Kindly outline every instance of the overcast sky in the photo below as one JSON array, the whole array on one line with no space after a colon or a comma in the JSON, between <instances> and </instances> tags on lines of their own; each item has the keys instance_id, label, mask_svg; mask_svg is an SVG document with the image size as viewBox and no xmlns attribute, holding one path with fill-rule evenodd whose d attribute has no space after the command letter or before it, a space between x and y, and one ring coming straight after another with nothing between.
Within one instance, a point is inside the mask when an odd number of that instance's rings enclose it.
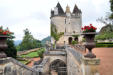
<instances>
[{"instance_id":1,"label":"overcast sky","mask_svg":"<svg viewBox=\"0 0 113 75\"><path fill-rule=\"evenodd\" d=\"M10 31L14 32L15 36L16 36L15 40L22 40L24 34L23 31L24 29L28 28L33 35L36 39L40 39L40 40L50 35L50 13L51 9L53 9L56 5L58 1L59 1L65 12L65 10L67 3L70 7L72 12L75 4L79 7L78 8L82 10L82 20L83 25L86 25L91 23L99 29L97 30L98 32L103 25L103 24L96 22L96 18L97 19L100 17L105 16L107 12L110 12L110 7L109 0L0 0L0 26L1 24L4 28L9 27Z\"/></svg>"}]
</instances>

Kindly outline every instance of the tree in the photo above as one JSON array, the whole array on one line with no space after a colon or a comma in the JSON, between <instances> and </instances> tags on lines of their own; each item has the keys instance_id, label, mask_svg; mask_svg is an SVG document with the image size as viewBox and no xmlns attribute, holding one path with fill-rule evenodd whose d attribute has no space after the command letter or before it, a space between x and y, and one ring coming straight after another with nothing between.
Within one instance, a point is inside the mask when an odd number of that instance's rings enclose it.
<instances>
[{"instance_id":1,"label":"tree","mask_svg":"<svg viewBox=\"0 0 113 75\"><path fill-rule=\"evenodd\" d=\"M36 38L35 40L34 38L31 34L28 29L25 29L24 32L24 36L21 44L19 46L21 47L19 47L21 51L22 50L26 50L36 48L38 45Z\"/></svg>"},{"instance_id":2,"label":"tree","mask_svg":"<svg viewBox=\"0 0 113 75\"><path fill-rule=\"evenodd\" d=\"M110 0L110 6L111 12L110 19L113 19L113 0Z\"/></svg>"},{"instance_id":3,"label":"tree","mask_svg":"<svg viewBox=\"0 0 113 75\"><path fill-rule=\"evenodd\" d=\"M7 39L7 43L8 47L5 51L5 52L9 58L10 57L16 58L17 54L17 51L15 46L14 43L13 39L15 38L13 33L9 35L11 37Z\"/></svg>"}]
</instances>

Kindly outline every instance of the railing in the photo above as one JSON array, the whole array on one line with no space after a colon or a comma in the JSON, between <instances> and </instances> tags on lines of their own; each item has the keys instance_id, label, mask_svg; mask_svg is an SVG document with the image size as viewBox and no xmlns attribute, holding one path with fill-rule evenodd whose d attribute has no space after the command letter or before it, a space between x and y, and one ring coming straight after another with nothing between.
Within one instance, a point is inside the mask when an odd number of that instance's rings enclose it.
<instances>
[{"instance_id":1,"label":"railing","mask_svg":"<svg viewBox=\"0 0 113 75\"><path fill-rule=\"evenodd\" d=\"M85 51L86 49L84 45L80 45L76 44L78 45L74 45L74 48L81 51Z\"/></svg>"},{"instance_id":2,"label":"railing","mask_svg":"<svg viewBox=\"0 0 113 75\"><path fill-rule=\"evenodd\" d=\"M81 60L83 55L81 55L83 54L78 51L74 49L69 46L66 46L66 48L67 52L71 52L71 53L77 61L81 64Z\"/></svg>"}]
</instances>

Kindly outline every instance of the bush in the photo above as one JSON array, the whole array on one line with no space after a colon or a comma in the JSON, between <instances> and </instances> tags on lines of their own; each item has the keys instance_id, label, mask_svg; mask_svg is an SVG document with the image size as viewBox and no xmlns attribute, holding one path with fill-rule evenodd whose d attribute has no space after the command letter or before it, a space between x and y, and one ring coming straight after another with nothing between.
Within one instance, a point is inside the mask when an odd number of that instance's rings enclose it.
<instances>
[{"instance_id":1,"label":"bush","mask_svg":"<svg viewBox=\"0 0 113 75\"><path fill-rule=\"evenodd\" d=\"M102 43L104 44L100 43L98 43L97 42L96 47L113 47L113 44L106 44Z\"/></svg>"},{"instance_id":2,"label":"bush","mask_svg":"<svg viewBox=\"0 0 113 75\"><path fill-rule=\"evenodd\" d=\"M44 50L46 49L42 48L38 50L37 53L41 59L42 57L43 59L43 53L46 51Z\"/></svg>"},{"instance_id":3,"label":"bush","mask_svg":"<svg viewBox=\"0 0 113 75\"><path fill-rule=\"evenodd\" d=\"M77 41L72 41L72 45L74 45L78 43Z\"/></svg>"},{"instance_id":4,"label":"bush","mask_svg":"<svg viewBox=\"0 0 113 75\"><path fill-rule=\"evenodd\" d=\"M9 58L10 57L16 58L17 54L17 51L15 46L14 45L14 41L10 39L8 39L7 42L8 47L5 51L5 52Z\"/></svg>"}]
</instances>

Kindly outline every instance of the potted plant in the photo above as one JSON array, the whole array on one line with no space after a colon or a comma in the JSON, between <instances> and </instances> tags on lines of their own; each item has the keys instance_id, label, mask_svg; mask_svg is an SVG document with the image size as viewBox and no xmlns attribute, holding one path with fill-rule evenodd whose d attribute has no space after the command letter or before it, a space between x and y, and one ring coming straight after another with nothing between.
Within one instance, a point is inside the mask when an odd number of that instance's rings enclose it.
<instances>
[{"instance_id":1,"label":"potted plant","mask_svg":"<svg viewBox=\"0 0 113 75\"><path fill-rule=\"evenodd\" d=\"M84 35L85 41L86 39L85 46L88 50L88 52L85 56L85 57L90 58L96 58L96 55L92 53L92 49L96 46L96 44L94 40L95 35L97 34L96 31L97 28L93 26L92 25L91 23L90 26L84 26L82 29L83 33L81 34Z\"/></svg>"},{"instance_id":2,"label":"potted plant","mask_svg":"<svg viewBox=\"0 0 113 75\"><path fill-rule=\"evenodd\" d=\"M8 37L9 39L9 35L13 33L9 31L7 27L7 29L3 29L2 25L0 28L0 58L4 58L7 57L7 56L4 51L7 47L7 41L6 43L7 39Z\"/></svg>"}]
</instances>

